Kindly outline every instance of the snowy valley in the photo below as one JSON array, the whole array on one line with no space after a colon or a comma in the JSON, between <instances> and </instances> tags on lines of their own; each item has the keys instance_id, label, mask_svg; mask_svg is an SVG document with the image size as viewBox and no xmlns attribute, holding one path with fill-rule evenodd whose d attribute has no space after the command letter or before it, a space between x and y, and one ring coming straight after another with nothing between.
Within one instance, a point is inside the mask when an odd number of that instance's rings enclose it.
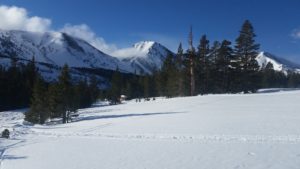
<instances>
[{"instance_id":1,"label":"snowy valley","mask_svg":"<svg viewBox=\"0 0 300 169\"><path fill-rule=\"evenodd\" d=\"M264 90L257 94L239 95L229 95L231 94L200 96L168 99L158 98L154 101L142 102L128 101L123 104L114 106L102 106L79 110L79 116L73 119L73 123L52 125L27 125L24 121L23 110L0 112L1 131L5 127L11 130L11 140L0 139L0 169L45 169L62 168L75 169L79 168L132 169L146 168L151 169L163 168L167 169L182 168L190 169L201 168L217 169L221 168L236 169L267 169L280 169L285 168L298 169L300 165L300 128L299 124L300 94L299 90L284 91L278 90Z\"/></svg>"},{"instance_id":2,"label":"snowy valley","mask_svg":"<svg viewBox=\"0 0 300 169\"><path fill-rule=\"evenodd\" d=\"M6 0L0 2L0 169L300 169L300 28L299 11L300 1L253 1L249 0L234 2L220 0L212 1L185 0L172 3L165 1L152 1L147 2L127 0L117 1L62 1L56 0L46 1L32 0L31 2Z\"/></svg>"}]
</instances>

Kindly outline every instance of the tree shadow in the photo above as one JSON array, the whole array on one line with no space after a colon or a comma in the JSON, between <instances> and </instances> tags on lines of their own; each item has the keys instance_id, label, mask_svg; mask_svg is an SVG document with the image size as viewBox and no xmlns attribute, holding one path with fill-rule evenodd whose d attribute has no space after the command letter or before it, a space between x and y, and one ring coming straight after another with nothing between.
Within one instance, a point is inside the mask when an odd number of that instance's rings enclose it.
<instances>
[{"instance_id":1,"label":"tree shadow","mask_svg":"<svg viewBox=\"0 0 300 169\"><path fill-rule=\"evenodd\" d=\"M4 155L2 158L2 160L12 160L25 159L28 157L24 156L20 156L8 155Z\"/></svg>"},{"instance_id":2,"label":"tree shadow","mask_svg":"<svg viewBox=\"0 0 300 169\"><path fill-rule=\"evenodd\" d=\"M185 112L158 112L156 113L148 113L132 114L128 114L112 115L106 115L90 116L84 117L80 118L80 117L77 119L72 122L75 122L91 120L106 119L126 118L133 117L150 116L163 115L174 114L187 113Z\"/></svg>"}]
</instances>

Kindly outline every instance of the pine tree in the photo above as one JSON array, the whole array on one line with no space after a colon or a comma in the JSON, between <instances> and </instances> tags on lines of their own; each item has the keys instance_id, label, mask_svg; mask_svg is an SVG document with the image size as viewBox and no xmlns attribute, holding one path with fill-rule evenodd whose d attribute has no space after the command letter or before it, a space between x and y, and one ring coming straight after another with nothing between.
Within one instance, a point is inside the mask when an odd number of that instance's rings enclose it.
<instances>
[{"instance_id":1,"label":"pine tree","mask_svg":"<svg viewBox=\"0 0 300 169\"><path fill-rule=\"evenodd\" d=\"M79 81L78 85L76 85L74 91L75 89L76 97L78 97L79 107L82 108L86 108L90 106L92 101L91 91L90 91L88 83L86 78L83 80Z\"/></svg>"},{"instance_id":2,"label":"pine tree","mask_svg":"<svg viewBox=\"0 0 300 169\"><path fill-rule=\"evenodd\" d=\"M30 109L25 115L25 120L31 122L35 124L37 123L42 124L46 123L45 122L49 117L49 115L47 105L47 100L45 95L47 90L43 81L40 77L36 77L33 90L33 96L32 96Z\"/></svg>"},{"instance_id":3,"label":"pine tree","mask_svg":"<svg viewBox=\"0 0 300 169\"><path fill-rule=\"evenodd\" d=\"M226 40L223 40L219 49L218 55L216 61L217 72L216 76L216 80L215 82L217 87L217 91L215 92L220 93L229 92L230 79L229 70L230 62L232 58L233 52L233 50L230 45L231 45L231 42Z\"/></svg>"},{"instance_id":4,"label":"pine tree","mask_svg":"<svg viewBox=\"0 0 300 169\"><path fill-rule=\"evenodd\" d=\"M48 106L49 112L51 118L55 118L62 117L62 116L65 112L65 108L63 98L63 93L58 83L54 83L49 85L47 93Z\"/></svg>"},{"instance_id":5,"label":"pine tree","mask_svg":"<svg viewBox=\"0 0 300 169\"><path fill-rule=\"evenodd\" d=\"M11 67L8 68L7 73L7 85L5 91L6 89L8 96L7 94L6 101L9 109L12 109L23 108L26 106L24 102L23 96L25 88L24 90L24 86L25 86L23 79L22 80L23 73L19 66L17 66L17 59L14 54L11 58Z\"/></svg>"},{"instance_id":6,"label":"pine tree","mask_svg":"<svg viewBox=\"0 0 300 169\"><path fill-rule=\"evenodd\" d=\"M71 80L69 73L68 67L69 66L65 65L59 77L59 81L57 83L53 83L49 85L47 93L47 97L48 111L51 118L55 118L62 117L62 122L64 123L68 123L71 113L74 113L78 110L76 109L88 107L91 105L91 96L89 88L86 81L84 82L79 82L78 85L72 85Z\"/></svg>"},{"instance_id":7,"label":"pine tree","mask_svg":"<svg viewBox=\"0 0 300 169\"><path fill-rule=\"evenodd\" d=\"M209 72L209 62L208 58L207 58L210 51L209 46L209 41L206 36L207 35L203 35L200 40L200 45L199 43L197 55L198 57L196 61L196 73L197 71L196 83L197 93L199 93L202 95L206 93L207 93L208 84Z\"/></svg>"},{"instance_id":8,"label":"pine tree","mask_svg":"<svg viewBox=\"0 0 300 169\"><path fill-rule=\"evenodd\" d=\"M25 96L23 97L27 98L31 98L32 96L34 84L36 79L38 75L38 70L36 66L35 57L33 56L31 61L26 65L24 72L24 80L26 89L24 94ZM28 99L28 102L27 99L26 99L25 104L28 105L30 100Z\"/></svg>"},{"instance_id":9,"label":"pine tree","mask_svg":"<svg viewBox=\"0 0 300 169\"><path fill-rule=\"evenodd\" d=\"M119 103L120 101L119 99L121 94L122 84L122 79L121 72L120 74L118 67L114 73L113 72L111 83L110 95L111 99L110 97L112 103L115 104Z\"/></svg>"},{"instance_id":10,"label":"pine tree","mask_svg":"<svg viewBox=\"0 0 300 169\"><path fill-rule=\"evenodd\" d=\"M263 71L262 87L265 88L271 88L276 86L276 82L277 80L276 78L273 64L270 61L265 67Z\"/></svg>"},{"instance_id":11,"label":"pine tree","mask_svg":"<svg viewBox=\"0 0 300 169\"><path fill-rule=\"evenodd\" d=\"M209 93L216 93L217 89L216 83L217 79L216 80L217 76L218 69L217 64L217 59L219 55L221 43L219 41L215 41L212 46L210 50L209 57L208 55L209 63L210 63L209 66L208 70L209 72L209 77L207 79L207 84L209 84L205 86L207 86L206 92Z\"/></svg>"},{"instance_id":12,"label":"pine tree","mask_svg":"<svg viewBox=\"0 0 300 169\"><path fill-rule=\"evenodd\" d=\"M97 76L91 76L89 86L88 86L91 97L91 100L89 104L91 105L92 103L96 101L99 96L100 92L99 91L98 85L98 81L96 77Z\"/></svg>"},{"instance_id":13,"label":"pine tree","mask_svg":"<svg viewBox=\"0 0 300 169\"><path fill-rule=\"evenodd\" d=\"M77 109L73 107L76 106L72 104L73 99L72 92L73 92L72 89L71 77L69 72L69 68L67 64L66 63L63 67L63 68L59 77L58 76L59 82L58 81L59 89L60 93L61 91L63 110L62 118L63 123L67 123L70 115L70 113Z\"/></svg>"},{"instance_id":14,"label":"pine tree","mask_svg":"<svg viewBox=\"0 0 300 169\"><path fill-rule=\"evenodd\" d=\"M175 67L176 71L175 73L177 78L178 79L173 82L176 83L177 92L176 95L179 96L184 96L184 65L183 63L184 57L182 45L180 42L176 56Z\"/></svg>"},{"instance_id":15,"label":"pine tree","mask_svg":"<svg viewBox=\"0 0 300 169\"><path fill-rule=\"evenodd\" d=\"M258 55L259 46L260 45L255 43L255 39L253 39L257 36L255 35L253 27L249 20L246 20L242 26L239 37L236 39L235 54L238 59L240 63L241 69L242 72L241 77L243 77L242 84L242 90L245 92L250 92L248 91L255 92L258 88L257 84L259 83L258 71L259 73L259 67L257 61L255 60L257 55Z\"/></svg>"},{"instance_id":16,"label":"pine tree","mask_svg":"<svg viewBox=\"0 0 300 169\"><path fill-rule=\"evenodd\" d=\"M161 82L161 86L164 86L164 90L163 92L164 96L171 97L173 97L177 95L178 94L178 90L176 80L177 80L176 73L176 67L173 55L171 54L169 54L166 58L163 64L161 72L161 78L162 76Z\"/></svg>"},{"instance_id":17,"label":"pine tree","mask_svg":"<svg viewBox=\"0 0 300 169\"><path fill-rule=\"evenodd\" d=\"M165 80L164 76L162 72L163 68L163 65L160 71L155 71L153 74L153 76L155 83L156 88L155 89L156 96L163 96L164 94L164 90L165 86L164 84Z\"/></svg>"},{"instance_id":18,"label":"pine tree","mask_svg":"<svg viewBox=\"0 0 300 169\"><path fill-rule=\"evenodd\" d=\"M187 52L189 59L189 67L190 83L190 96L194 96L196 94L195 91L195 70L194 72L195 66L195 56L196 58L195 49L193 46L193 31L191 26L190 30L188 42L189 44L189 48Z\"/></svg>"}]
</instances>

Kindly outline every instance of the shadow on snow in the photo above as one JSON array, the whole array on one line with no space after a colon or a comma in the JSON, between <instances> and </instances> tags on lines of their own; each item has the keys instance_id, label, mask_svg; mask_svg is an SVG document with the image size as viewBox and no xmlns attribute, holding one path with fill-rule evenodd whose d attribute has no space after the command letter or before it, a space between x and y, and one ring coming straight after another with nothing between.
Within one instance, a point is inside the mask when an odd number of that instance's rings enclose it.
<instances>
[{"instance_id":1,"label":"shadow on snow","mask_svg":"<svg viewBox=\"0 0 300 169\"><path fill-rule=\"evenodd\" d=\"M94 116L90 116L79 118L73 121L74 122L84 121L89 120L108 119L122 118L135 117L149 116L162 115L175 114L186 113L184 112L159 112L157 113L149 113L133 114L129 114L113 115L104 115Z\"/></svg>"}]
</instances>

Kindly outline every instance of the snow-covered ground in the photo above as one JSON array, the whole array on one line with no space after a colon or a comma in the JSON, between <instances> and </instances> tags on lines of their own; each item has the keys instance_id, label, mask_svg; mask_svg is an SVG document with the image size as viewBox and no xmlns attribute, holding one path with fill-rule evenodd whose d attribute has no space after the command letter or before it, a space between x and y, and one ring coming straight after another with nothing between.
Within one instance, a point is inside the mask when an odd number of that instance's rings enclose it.
<instances>
[{"instance_id":1,"label":"snow-covered ground","mask_svg":"<svg viewBox=\"0 0 300 169\"><path fill-rule=\"evenodd\" d=\"M73 123L47 126L27 126L22 124L23 115L20 111L8 112L0 112L0 118L1 129L8 128L13 131L11 140L0 139L0 169L100 169L206 169L240 169L244 168L251 169L300 169L300 90L270 93L266 93L243 95L215 95L168 99L157 99L153 101L137 103L133 101L121 105L98 107L80 110L80 116Z\"/></svg>"}]
</instances>

